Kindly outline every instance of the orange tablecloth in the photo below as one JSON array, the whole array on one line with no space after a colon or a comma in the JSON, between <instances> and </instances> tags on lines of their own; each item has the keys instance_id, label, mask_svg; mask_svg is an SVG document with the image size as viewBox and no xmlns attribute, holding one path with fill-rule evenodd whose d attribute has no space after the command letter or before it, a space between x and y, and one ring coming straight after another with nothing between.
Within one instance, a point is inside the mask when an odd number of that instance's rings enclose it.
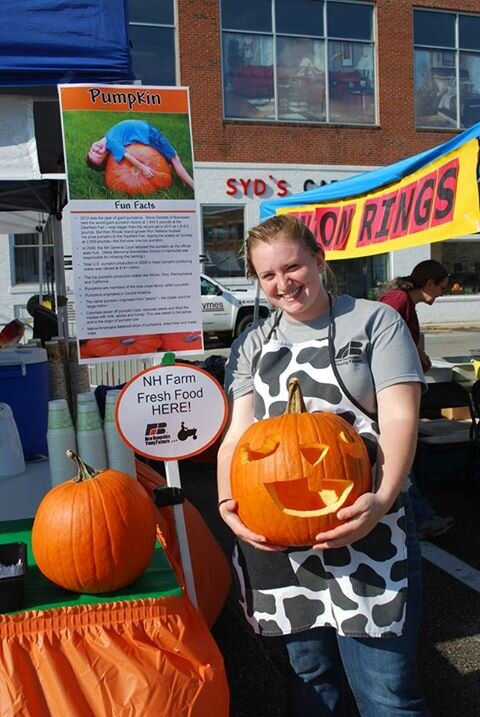
<instances>
[{"instance_id":1,"label":"orange tablecloth","mask_svg":"<svg viewBox=\"0 0 480 717\"><path fill-rule=\"evenodd\" d=\"M0 717L227 717L229 708L229 694L221 655L203 619L185 596L170 597L65 607L0 616Z\"/></svg>"},{"instance_id":2,"label":"orange tablecloth","mask_svg":"<svg viewBox=\"0 0 480 717\"><path fill-rule=\"evenodd\" d=\"M68 604L70 592L53 607L34 609L43 603L32 601L30 608L16 614L0 614L0 717L228 717L229 693L222 656L208 629L221 610L230 585L230 572L224 555L198 512L186 501L186 519L199 604L199 611L180 590L172 572L174 589L164 596L145 595L87 604ZM181 585L183 578L170 508L157 511L159 522L159 537ZM154 470L144 465L137 465L138 477L148 491L165 482ZM30 551L30 570L37 570Z\"/></svg>"}]
</instances>

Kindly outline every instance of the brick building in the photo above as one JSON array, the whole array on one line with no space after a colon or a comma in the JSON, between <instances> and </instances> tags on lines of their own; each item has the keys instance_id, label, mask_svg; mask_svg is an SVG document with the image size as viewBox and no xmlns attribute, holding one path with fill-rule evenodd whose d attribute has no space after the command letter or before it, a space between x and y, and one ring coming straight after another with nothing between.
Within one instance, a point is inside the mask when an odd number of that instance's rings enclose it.
<instances>
[{"instance_id":1,"label":"brick building","mask_svg":"<svg viewBox=\"0 0 480 717\"><path fill-rule=\"evenodd\" d=\"M199 204L201 247L206 272L230 285L244 283L242 245L245 228L258 222L260 200L299 192L410 156L446 141L455 133L480 121L480 8L477 0L378 0L374 2L329 0L166 0L158 3L129 0L129 35L135 77L144 84L190 86L196 194ZM463 294L444 297L419 316L429 322L473 322L479 314L480 288L480 239L471 236L370 258L334 262L339 288L356 295L371 295L377 283L397 274L407 274L418 261L431 256L445 264L461 283ZM15 245L23 240L11 236L9 260L13 291L20 297L22 283L15 280ZM27 296L33 286L25 286Z\"/></svg>"},{"instance_id":2,"label":"brick building","mask_svg":"<svg viewBox=\"0 0 480 717\"><path fill-rule=\"evenodd\" d=\"M266 2L188 2L178 2L179 82L191 87L196 169L202 215L204 252L211 258L219 257L217 273L229 281L234 263L226 259L224 271L220 262L226 251L241 250L242 225L257 222L259 201L265 197L297 192L377 166L386 165L444 142L455 132L480 120L480 17L476 0L423 2L379 0L375 3L339 2ZM480 290L480 243L475 236L368 259L334 262L340 289L364 296L381 280L399 274L407 274L416 262L431 256L445 263L461 279L465 295L445 298L424 312L426 321L474 320L479 310L471 296ZM230 237L230 249L225 250L225 235Z\"/></svg>"}]
</instances>

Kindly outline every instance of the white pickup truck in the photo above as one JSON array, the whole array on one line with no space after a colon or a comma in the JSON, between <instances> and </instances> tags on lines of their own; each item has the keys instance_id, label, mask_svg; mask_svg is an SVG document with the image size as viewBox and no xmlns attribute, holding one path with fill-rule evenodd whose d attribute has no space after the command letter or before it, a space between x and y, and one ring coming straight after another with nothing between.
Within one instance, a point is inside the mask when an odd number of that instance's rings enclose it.
<instances>
[{"instance_id":1,"label":"white pickup truck","mask_svg":"<svg viewBox=\"0 0 480 717\"><path fill-rule=\"evenodd\" d=\"M256 296L256 291L252 288L230 290L214 279L202 274L201 279L202 320L204 333L215 335L223 340L230 340L237 337L253 322ZM263 318L269 315L271 307L264 295L260 294L258 300L258 317Z\"/></svg>"}]
</instances>

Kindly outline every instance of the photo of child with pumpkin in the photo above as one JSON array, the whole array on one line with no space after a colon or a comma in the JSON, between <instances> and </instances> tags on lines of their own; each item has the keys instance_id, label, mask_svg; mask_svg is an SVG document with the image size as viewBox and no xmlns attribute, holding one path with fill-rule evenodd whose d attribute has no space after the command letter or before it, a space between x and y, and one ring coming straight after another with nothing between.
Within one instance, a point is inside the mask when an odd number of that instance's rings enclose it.
<instances>
[{"instance_id":1,"label":"photo of child with pumpkin","mask_svg":"<svg viewBox=\"0 0 480 717\"><path fill-rule=\"evenodd\" d=\"M343 716L342 676L344 671L362 717L425 717L430 713L416 685L416 656L420 614L421 558L407 491L407 478L415 453L420 396L425 381L419 356L406 324L395 310L378 302L329 293L325 287L326 266L324 253L307 227L291 215L273 216L247 233L246 256L249 275L258 279L262 289L277 311L234 341L225 369L225 388L229 402L229 421L218 455L218 506L222 518L236 536L233 562L245 618L255 632L263 636L282 636L292 669L288 713L293 717ZM282 433L272 436L244 451L240 460L235 452L241 436L253 423L284 414L290 379L298 379L307 411L337 413L350 424L349 430L334 439L347 443L350 426L361 436L368 450L373 487L336 511L337 525L329 520L329 503L333 496L326 495L323 509L304 512L325 515L325 527L314 536L313 545L276 544L258 531L253 531L240 519L242 496L234 500L231 479L241 461L254 463L255 485L264 472L262 489L277 495L264 519L265 529L290 515L302 515L302 506L320 504L323 492L314 481L322 461L328 461L329 445L302 445L301 437L289 421ZM291 465L301 466L304 475L290 475ZM282 481L295 481L294 488L282 488ZM335 475L335 464L327 468Z\"/></svg>"},{"instance_id":2,"label":"photo of child with pumpkin","mask_svg":"<svg viewBox=\"0 0 480 717\"><path fill-rule=\"evenodd\" d=\"M154 175L154 170L137 159L133 154L128 151L128 146L137 143L152 147L164 157L172 167L181 181L193 190L194 186L193 179L187 171L176 151L170 143L158 129L146 121L134 119L128 119L119 122L109 129L104 136L91 144L87 154L86 161L88 166L97 171L104 171L109 154L113 156L114 160L119 163L125 159L142 172L147 180Z\"/></svg>"}]
</instances>

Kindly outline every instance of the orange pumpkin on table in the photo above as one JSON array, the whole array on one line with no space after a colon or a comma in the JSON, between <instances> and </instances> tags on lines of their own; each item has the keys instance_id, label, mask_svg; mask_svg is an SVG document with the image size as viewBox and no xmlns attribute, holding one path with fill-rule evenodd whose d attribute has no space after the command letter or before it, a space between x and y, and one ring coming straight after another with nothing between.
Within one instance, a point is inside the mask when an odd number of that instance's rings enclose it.
<instances>
[{"instance_id":1,"label":"orange pumpkin on table","mask_svg":"<svg viewBox=\"0 0 480 717\"><path fill-rule=\"evenodd\" d=\"M155 508L152 501L140 483L134 478L116 470L97 471L89 467L71 451L66 452L77 464L77 475L71 480L60 484L48 492L42 500L35 516L32 531L32 549L38 569L54 583L68 590L95 594L118 590L134 582L147 568L153 556L156 537L156 523Z\"/></svg>"},{"instance_id":2,"label":"orange pumpkin on table","mask_svg":"<svg viewBox=\"0 0 480 717\"><path fill-rule=\"evenodd\" d=\"M88 339L80 342L80 357L85 358L110 357L137 354L146 354L158 352L162 348L163 342L161 336L157 335L145 335L142 336L109 337L96 339Z\"/></svg>"},{"instance_id":3,"label":"orange pumpkin on table","mask_svg":"<svg viewBox=\"0 0 480 717\"><path fill-rule=\"evenodd\" d=\"M317 534L341 524L336 511L351 504L371 487L371 467L366 447L360 436L349 423L339 416L325 412L307 412L298 380L293 378L289 385L289 394L286 412L281 416L264 419L251 425L240 438L233 455L231 467L231 481L232 497L237 500L239 517L249 529L266 537L269 542L281 545L313 545Z\"/></svg>"},{"instance_id":4,"label":"orange pumpkin on table","mask_svg":"<svg viewBox=\"0 0 480 717\"><path fill-rule=\"evenodd\" d=\"M128 146L127 151L142 163L154 170L154 175L150 178L145 177L142 171L124 158L118 163L110 153L108 157L105 168L105 182L107 187L113 191L135 195L148 195L171 186L172 180L170 165L163 155L151 146L138 143L134 143Z\"/></svg>"}]
</instances>

